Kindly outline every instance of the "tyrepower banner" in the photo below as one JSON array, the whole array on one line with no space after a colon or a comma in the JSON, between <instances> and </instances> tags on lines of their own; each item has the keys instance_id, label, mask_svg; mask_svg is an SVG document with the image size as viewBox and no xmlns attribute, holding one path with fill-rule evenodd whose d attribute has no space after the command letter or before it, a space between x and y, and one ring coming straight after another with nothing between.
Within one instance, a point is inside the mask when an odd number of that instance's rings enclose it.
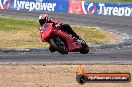
<instances>
[{"instance_id":1,"label":"tyrepower banner","mask_svg":"<svg viewBox=\"0 0 132 87\"><path fill-rule=\"evenodd\" d=\"M68 12L70 13L81 14L96 15L106 15L121 16L132 16L132 4L122 4L108 3L103 3L91 2L77 1L69 0L69 8Z\"/></svg>"},{"instance_id":2,"label":"tyrepower banner","mask_svg":"<svg viewBox=\"0 0 132 87\"><path fill-rule=\"evenodd\" d=\"M30 11L34 11L49 12L61 12L68 13L68 5L69 3L68 2L70 1L66 0L0 0L0 9L8 10L6 9L11 10L21 10Z\"/></svg>"}]
</instances>

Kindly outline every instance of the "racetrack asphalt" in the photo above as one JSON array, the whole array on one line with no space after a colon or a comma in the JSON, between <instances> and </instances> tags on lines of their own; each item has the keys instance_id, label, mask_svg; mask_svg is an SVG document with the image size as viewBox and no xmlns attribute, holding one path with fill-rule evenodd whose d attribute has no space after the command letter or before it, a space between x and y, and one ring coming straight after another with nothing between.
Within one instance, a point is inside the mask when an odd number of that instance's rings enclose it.
<instances>
[{"instance_id":1,"label":"racetrack asphalt","mask_svg":"<svg viewBox=\"0 0 132 87\"><path fill-rule=\"evenodd\" d=\"M132 34L132 17L127 17L109 16L96 16L73 14L55 13L48 13L50 18L56 19L60 19L59 20L72 25L76 25L94 27L98 27L103 29L109 31L123 35L126 38L122 42L117 44L117 43L109 45L103 45L93 48L95 47L91 47L90 50L91 51L87 54L74 53L70 53L66 55L62 55L57 52L53 53L49 52L49 50L45 49L39 50L41 49L36 50L26 51L0 51L0 63L5 64L48 64L132 64L132 38L131 40ZM41 13L30 12L26 12L8 11L1 11L1 12L3 16L7 16L23 19L21 18L28 19L26 18L38 20L37 19L40 14Z\"/></svg>"}]
</instances>

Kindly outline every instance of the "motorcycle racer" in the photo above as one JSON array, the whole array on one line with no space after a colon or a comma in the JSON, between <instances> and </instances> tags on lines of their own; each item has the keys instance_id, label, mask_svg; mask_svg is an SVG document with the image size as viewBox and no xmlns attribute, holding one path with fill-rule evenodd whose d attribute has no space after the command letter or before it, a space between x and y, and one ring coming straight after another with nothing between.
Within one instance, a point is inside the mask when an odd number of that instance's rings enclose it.
<instances>
[{"instance_id":1,"label":"motorcycle racer","mask_svg":"<svg viewBox=\"0 0 132 87\"><path fill-rule=\"evenodd\" d=\"M42 36L43 32L42 34L43 31L42 28L45 23L53 23L52 26L54 27L58 27L63 31L68 33L72 35L72 37L74 37L78 42L83 43L83 41L72 29L69 24L63 24L63 22L53 19L55 20L52 19L49 19L47 14L40 14L39 19L40 29L40 33L42 39L43 37Z\"/></svg>"}]
</instances>

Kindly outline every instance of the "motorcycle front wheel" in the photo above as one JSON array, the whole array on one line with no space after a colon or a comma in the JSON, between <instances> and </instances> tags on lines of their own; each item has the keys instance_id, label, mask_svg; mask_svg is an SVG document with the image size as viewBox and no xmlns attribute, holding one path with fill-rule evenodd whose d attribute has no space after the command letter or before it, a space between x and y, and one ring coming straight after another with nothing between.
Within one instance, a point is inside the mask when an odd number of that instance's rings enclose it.
<instances>
[{"instance_id":1,"label":"motorcycle front wheel","mask_svg":"<svg viewBox=\"0 0 132 87\"><path fill-rule=\"evenodd\" d=\"M58 37L53 37L55 38L50 39L50 43L59 53L64 54L68 54L68 49L66 43Z\"/></svg>"},{"instance_id":2,"label":"motorcycle front wheel","mask_svg":"<svg viewBox=\"0 0 132 87\"><path fill-rule=\"evenodd\" d=\"M82 44L82 48L80 49L80 53L85 54L87 54L89 51L89 46L86 44Z\"/></svg>"}]
</instances>

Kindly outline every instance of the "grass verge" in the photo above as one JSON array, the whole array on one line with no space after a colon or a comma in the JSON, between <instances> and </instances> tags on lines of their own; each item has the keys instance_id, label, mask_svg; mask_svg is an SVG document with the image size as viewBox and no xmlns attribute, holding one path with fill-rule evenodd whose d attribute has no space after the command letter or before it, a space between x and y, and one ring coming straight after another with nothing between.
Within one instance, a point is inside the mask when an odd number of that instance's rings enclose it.
<instances>
[{"instance_id":1,"label":"grass verge","mask_svg":"<svg viewBox=\"0 0 132 87\"><path fill-rule=\"evenodd\" d=\"M39 33L39 24L36 22L32 21L20 20L9 18L0 18L0 49L8 49L25 48L42 48L50 46L47 44L49 43L41 42L41 41ZM121 40L122 39L120 35L115 35L111 33L101 30L94 28L84 28L77 26L73 26L74 31L81 36L84 40L91 45L97 45L107 43L117 42Z\"/></svg>"}]
</instances>

